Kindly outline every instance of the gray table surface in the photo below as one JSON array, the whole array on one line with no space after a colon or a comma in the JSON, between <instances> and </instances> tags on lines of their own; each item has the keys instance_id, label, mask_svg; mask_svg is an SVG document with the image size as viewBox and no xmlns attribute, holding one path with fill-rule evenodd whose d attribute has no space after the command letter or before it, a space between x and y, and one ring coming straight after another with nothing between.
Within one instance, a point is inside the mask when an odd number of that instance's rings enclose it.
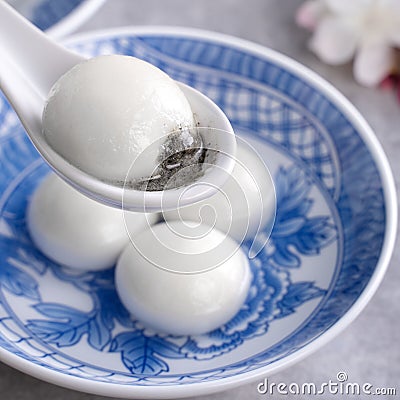
<instances>
[{"instance_id":1,"label":"gray table surface","mask_svg":"<svg viewBox=\"0 0 400 400\"><path fill-rule=\"evenodd\" d=\"M375 131L390 161L398 186L400 177L400 105L391 92L363 88L355 83L351 71L351 66L331 67L323 64L305 48L308 34L294 25L294 14L302 0L195 0L110 0L78 31L86 31L119 26L158 25L186 26L225 33L250 40L277 50L308 66L336 86L362 113ZM316 384L334 379L339 371L346 371L350 381L361 383L370 382L376 387L397 387L397 395L400 395L399 379L400 375L400 311L400 270L399 266L400 256L397 244L395 251L385 278L374 297L358 318L343 332L328 344L304 360L269 378L271 382L299 383L312 382ZM33 399L50 400L66 399L73 400L106 399L100 396L81 393L59 387L40 381L0 363L0 399L5 400L29 400ZM210 400L259 399L268 397L257 392L257 382L236 389L205 396L196 396L193 392L192 400ZM302 398L297 395L277 395L276 398ZM381 396L378 398L394 398L395 396Z\"/></svg>"}]
</instances>

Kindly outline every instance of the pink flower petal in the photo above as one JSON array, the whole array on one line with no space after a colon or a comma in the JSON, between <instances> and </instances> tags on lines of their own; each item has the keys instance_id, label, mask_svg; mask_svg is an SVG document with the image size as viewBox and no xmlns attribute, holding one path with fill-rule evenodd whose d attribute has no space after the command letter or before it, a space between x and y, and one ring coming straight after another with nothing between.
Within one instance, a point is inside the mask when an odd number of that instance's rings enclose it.
<instances>
[{"instance_id":1,"label":"pink flower petal","mask_svg":"<svg viewBox=\"0 0 400 400\"><path fill-rule=\"evenodd\" d=\"M322 3L322 2L314 0L308 0L299 7L296 14L296 23L300 26L311 31L315 29L319 21L325 10L325 8Z\"/></svg>"},{"instance_id":2,"label":"pink flower petal","mask_svg":"<svg viewBox=\"0 0 400 400\"><path fill-rule=\"evenodd\" d=\"M395 58L394 50L389 47L390 46L379 44L364 44L359 50L354 63L354 75L356 80L361 84L368 87L372 87L377 85L390 73L394 66Z\"/></svg>"},{"instance_id":3,"label":"pink flower petal","mask_svg":"<svg viewBox=\"0 0 400 400\"><path fill-rule=\"evenodd\" d=\"M342 64L351 60L356 48L357 40L357 34L353 26L338 18L334 17L326 17L319 24L310 42L310 47L323 62L334 65Z\"/></svg>"},{"instance_id":4,"label":"pink flower petal","mask_svg":"<svg viewBox=\"0 0 400 400\"><path fill-rule=\"evenodd\" d=\"M393 90L396 86L397 88L397 83L393 76L392 75L388 75L380 82L379 87L384 90Z\"/></svg>"}]
</instances>

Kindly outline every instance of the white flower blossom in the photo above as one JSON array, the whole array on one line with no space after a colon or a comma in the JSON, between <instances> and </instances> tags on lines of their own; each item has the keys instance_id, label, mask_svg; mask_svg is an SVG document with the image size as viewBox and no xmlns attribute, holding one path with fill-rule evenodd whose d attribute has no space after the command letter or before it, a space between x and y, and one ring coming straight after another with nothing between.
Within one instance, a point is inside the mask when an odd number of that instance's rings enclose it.
<instances>
[{"instance_id":1,"label":"white flower blossom","mask_svg":"<svg viewBox=\"0 0 400 400\"><path fill-rule=\"evenodd\" d=\"M296 18L298 24L314 32L309 44L311 49L323 61L329 64L336 65L346 63L354 57L354 76L359 83L366 86L375 86L385 78L393 69L395 62L395 48L400 46L400 0L308 0L299 9Z\"/></svg>"}]
</instances>

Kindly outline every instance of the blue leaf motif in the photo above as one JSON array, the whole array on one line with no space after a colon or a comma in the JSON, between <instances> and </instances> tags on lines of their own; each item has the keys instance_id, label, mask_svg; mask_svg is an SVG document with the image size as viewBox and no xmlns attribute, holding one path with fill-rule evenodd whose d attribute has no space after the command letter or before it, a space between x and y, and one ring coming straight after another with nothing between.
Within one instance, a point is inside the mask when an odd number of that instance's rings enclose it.
<instances>
[{"instance_id":1,"label":"blue leaf motif","mask_svg":"<svg viewBox=\"0 0 400 400\"><path fill-rule=\"evenodd\" d=\"M35 309L42 314L50 318L59 319L64 319L70 322L74 321L75 323L80 324L85 323L87 319L87 315L71 307L67 306L63 304L53 303L41 303L34 306Z\"/></svg>"},{"instance_id":2,"label":"blue leaf motif","mask_svg":"<svg viewBox=\"0 0 400 400\"><path fill-rule=\"evenodd\" d=\"M60 347L67 346L71 346L79 342L83 334L87 333L89 328L89 324L92 317L90 314L88 315L80 311L61 304L51 303L42 303L34 306L35 309L44 315L54 320L29 320L26 328L28 328L42 339L48 342L53 343Z\"/></svg>"},{"instance_id":3,"label":"blue leaf motif","mask_svg":"<svg viewBox=\"0 0 400 400\"><path fill-rule=\"evenodd\" d=\"M46 272L49 262L41 253L35 249L29 249L32 251L27 251L22 245L18 252L19 260L39 274L42 275Z\"/></svg>"},{"instance_id":4,"label":"blue leaf motif","mask_svg":"<svg viewBox=\"0 0 400 400\"><path fill-rule=\"evenodd\" d=\"M183 358L184 356L181 352L178 346L165 339L156 336L152 337L145 336L142 331L135 331L121 333L115 337L111 344L110 349L111 352L121 352L122 360L124 364L132 373L139 374L149 374L156 375L162 372L167 372L169 369L168 364L159 357L178 358Z\"/></svg>"},{"instance_id":5,"label":"blue leaf motif","mask_svg":"<svg viewBox=\"0 0 400 400\"><path fill-rule=\"evenodd\" d=\"M122 304L116 292L114 280L114 269L111 268L103 271L95 271L89 272L75 271L68 268L62 268L58 265L54 265L51 270L58 279L68 282L80 290L90 294L94 303L93 311L102 315L97 318L97 325L104 325L95 329L107 329L111 331L115 325L115 320L125 327L133 327L134 324L129 313ZM97 343L104 345L104 341L101 340Z\"/></svg>"},{"instance_id":6,"label":"blue leaf motif","mask_svg":"<svg viewBox=\"0 0 400 400\"><path fill-rule=\"evenodd\" d=\"M104 322L104 321L100 313L97 313L94 319L89 320L88 332L89 336L88 337L88 341L90 345L99 350L101 350L110 342L111 338L111 329L108 329Z\"/></svg>"},{"instance_id":7,"label":"blue leaf motif","mask_svg":"<svg viewBox=\"0 0 400 400\"><path fill-rule=\"evenodd\" d=\"M90 312L86 313L65 305L53 303L42 303L35 306L36 310L50 319L50 321L30 320L28 326L35 333L47 341L62 346L72 345L77 343L85 333L88 341L93 348L102 351L111 341L116 320L124 327L134 327L134 323L126 309L122 305L115 291L114 278L114 271L86 272L77 272L54 267L54 271L56 276L90 293L94 304L93 308Z\"/></svg>"},{"instance_id":8,"label":"blue leaf motif","mask_svg":"<svg viewBox=\"0 0 400 400\"><path fill-rule=\"evenodd\" d=\"M163 357L176 359L181 358L183 358L180 348L175 344L162 338L155 336L153 336L151 341L152 349L155 354L158 354Z\"/></svg>"},{"instance_id":9,"label":"blue leaf motif","mask_svg":"<svg viewBox=\"0 0 400 400\"><path fill-rule=\"evenodd\" d=\"M29 329L40 338L46 342L53 343L60 347L71 346L79 342L82 336L87 330L86 324L79 326L74 326L67 322L62 322L39 320L30 320L27 325L28 330Z\"/></svg>"},{"instance_id":10,"label":"blue leaf motif","mask_svg":"<svg viewBox=\"0 0 400 400\"><path fill-rule=\"evenodd\" d=\"M295 312L296 308L300 306L307 301L324 295L326 291L322 289L317 287L314 282L299 282L291 285L282 300L277 304L280 310L280 314L277 318L282 318L286 316Z\"/></svg>"},{"instance_id":11,"label":"blue leaf motif","mask_svg":"<svg viewBox=\"0 0 400 400\"><path fill-rule=\"evenodd\" d=\"M12 293L18 296L23 296L32 299L37 300L41 299L38 291L38 285L35 279L33 278L27 273L15 266L10 264L9 262L3 262L0 268L0 285Z\"/></svg>"},{"instance_id":12,"label":"blue leaf motif","mask_svg":"<svg viewBox=\"0 0 400 400\"><path fill-rule=\"evenodd\" d=\"M90 321L88 341L95 348L101 350L108 344L109 344L112 338L112 331L115 326L115 320L125 327L133 327L134 323L131 318L130 314L122 304L115 290L114 281L113 282L114 277L113 274L111 280L94 279L90 284L92 288L92 297L94 301L94 311L95 317Z\"/></svg>"},{"instance_id":13,"label":"blue leaf motif","mask_svg":"<svg viewBox=\"0 0 400 400\"><path fill-rule=\"evenodd\" d=\"M114 285L111 287L97 287L97 284L93 291L93 297L95 304L96 311L101 314L101 322L108 330L112 330L115 325L115 320L119 322L122 326L129 327L133 327L134 323L131 318L130 314L122 304L119 297L116 292Z\"/></svg>"}]
</instances>

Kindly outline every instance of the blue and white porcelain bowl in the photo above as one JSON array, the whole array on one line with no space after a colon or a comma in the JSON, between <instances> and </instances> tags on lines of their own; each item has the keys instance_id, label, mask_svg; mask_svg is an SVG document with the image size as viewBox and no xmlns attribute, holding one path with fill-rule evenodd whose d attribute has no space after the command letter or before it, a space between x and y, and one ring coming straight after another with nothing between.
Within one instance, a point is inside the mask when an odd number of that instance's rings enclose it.
<instances>
[{"instance_id":1,"label":"blue and white porcelain bowl","mask_svg":"<svg viewBox=\"0 0 400 400\"><path fill-rule=\"evenodd\" d=\"M60 37L68 34L75 30L80 25L86 21L103 4L105 0L5 0L9 3L18 11L42 30L46 30L48 34L56 37Z\"/></svg>"},{"instance_id":2,"label":"blue and white porcelain bowl","mask_svg":"<svg viewBox=\"0 0 400 400\"><path fill-rule=\"evenodd\" d=\"M88 34L69 40L68 45L85 54L119 53L137 56L160 67L173 77L198 89L214 100L229 117L237 134L253 144L270 168L277 190L277 214L276 223L267 246L251 263L253 281L246 303L230 322L209 334L191 337L163 335L147 329L130 317L116 297L112 271L79 273L62 268L46 258L33 245L26 228L26 206L34 190L49 170L29 141L10 106L2 99L0 116L0 360L34 376L69 388L115 397L138 398L174 398L217 391L262 378L295 362L320 347L345 327L357 316L376 290L385 272L394 244L397 216L394 183L385 155L370 128L350 103L331 86L306 68L277 53L254 44L225 36L193 30L149 27Z\"/></svg>"}]
</instances>

